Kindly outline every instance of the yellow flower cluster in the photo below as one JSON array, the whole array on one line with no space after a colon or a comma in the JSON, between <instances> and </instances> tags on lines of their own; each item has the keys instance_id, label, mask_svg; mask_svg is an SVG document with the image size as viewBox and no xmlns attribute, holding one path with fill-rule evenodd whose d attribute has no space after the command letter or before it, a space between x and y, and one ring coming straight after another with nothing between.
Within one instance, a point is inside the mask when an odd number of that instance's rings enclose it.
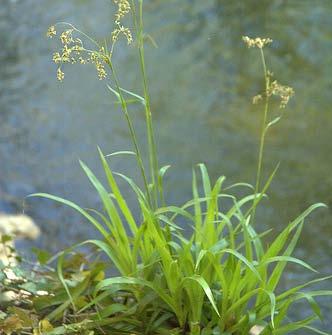
<instances>
[{"instance_id":1,"label":"yellow flower cluster","mask_svg":"<svg viewBox=\"0 0 332 335\"><path fill-rule=\"evenodd\" d=\"M272 96L272 95L280 97L281 102L280 103L280 108L285 108L288 103L290 99L294 94L295 93L293 89L294 88L292 88L288 86L282 85L275 80L269 85L269 87L267 93L268 96Z\"/></svg>"},{"instance_id":2,"label":"yellow flower cluster","mask_svg":"<svg viewBox=\"0 0 332 335\"><path fill-rule=\"evenodd\" d=\"M64 80L64 73L61 69L61 68L60 66L57 70L57 78L60 82Z\"/></svg>"},{"instance_id":3,"label":"yellow flower cluster","mask_svg":"<svg viewBox=\"0 0 332 335\"><path fill-rule=\"evenodd\" d=\"M110 51L105 50L105 48L99 46L97 42L90 38L72 25L63 23L71 28L61 32L59 36L59 40L61 43L61 49L58 51L53 53L53 62L58 65L57 74L57 78L59 81L63 81L65 76L63 69L63 64L69 63L73 64L77 63L82 64L93 63L96 69L98 77L101 80L107 78L107 72L104 65L110 62L114 46L120 35L123 34L126 38L128 45L133 41L132 34L129 28L125 27L122 23L122 19L130 12L131 8L130 4L128 0L113 0L117 6L117 10L115 16L115 28L112 32L111 39L112 37L112 47ZM84 46L82 40L76 37L77 34L81 34L89 39L94 44L99 48L90 50ZM48 28L46 35L50 38L52 38L57 35L56 27L53 25Z\"/></svg>"},{"instance_id":4,"label":"yellow flower cluster","mask_svg":"<svg viewBox=\"0 0 332 335\"><path fill-rule=\"evenodd\" d=\"M106 58L106 54L104 48L102 48L98 51L93 51L85 49L83 43L80 39L73 36L75 29L67 29L61 33L59 38L62 45L61 51L53 53L53 62L59 66L57 70L57 78L60 82L64 80L64 73L62 69L63 64L68 63L74 64L77 63L84 64L91 63L95 65L99 79L101 80L106 78L107 74L105 69L104 64ZM54 26L52 26L48 29L47 36L51 38L57 34Z\"/></svg>"},{"instance_id":5,"label":"yellow flower cluster","mask_svg":"<svg viewBox=\"0 0 332 335\"><path fill-rule=\"evenodd\" d=\"M61 43L64 45L68 45L74 42L72 35L73 31L73 29L69 29L69 30L64 31L60 36Z\"/></svg>"},{"instance_id":6,"label":"yellow flower cluster","mask_svg":"<svg viewBox=\"0 0 332 335\"><path fill-rule=\"evenodd\" d=\"M103 63L103 59L100 57L98 53L92 53L90 59L92 63L94 63L96 68L99 80L102 80L106 78L107 74ZM100 51L101 54L105 53L105 51L103 47Z\"/></svg>"},{"instance_id":7,"label":"yellow flower cluster","mask_svg":"<svg viewBox=\"0 0 332 335\"><path fill-rule=\"evenodd\" d=\"M252 39L254 38L250 38L247 36L243 36L242 39L247 46L249 48L254 47L258 47L256 48L262 49L264 46L273 42L273 40L269 38L259 38L259 37Z\"/></svg>"},{"instance_id":8,"label":"yellow flower cluster","mask_svg":"<svg viewBox=\"0 0 332 335\"><path fill-rule=\"evenodd\" d=\"M271 80L273 73L268 70L266 72L266 83L267 87L264 96L269 97L273 95L279 97L281 101L280 104L280 108L285 108L288 103L290 99L294 94L294 89L288 86L282 85L276 80ZM253 39L247 36L243 36L242 39L246 45L250 48L255 47L262 49L268 44L272 43L272 39L268 38L260 38L258 37ZM253 104L259 103L263 98L263 94L259 94L254 96L252 100Z\"/></svg>"},{"instance_id":9,"label":"yellow flower cluster","mask_svg":"<svg viewBox=\"0 0 332 335\"><path fill-rule=\"evenodd\" d=\"M118 39L118 38L121 33L125 35L128 44L131 44L133 39L132 36L130 29L125 27L121 25L119 25L119 27L114 29L112 33L112 40L114 44Z\"/></svg>"},{"instance_id":10,"label":"yellow flower cluster","mask_svg":"<svg viewBox=\"0 0 332 335\"><path fill-rule=\"evenodd\" d=\"M288 103L290 99L294 94L294 90L291 87L279 84L276 79L270 83L267 91L265 96L269 97L274 96L276 96L280 98L280 108L285 108ZM253 104L258 104L262 99L263 101L263 95L261 94L257 94L259 95L254 96L252 100Z\"/></svg>"},{"instance_id":11,"label":"yellow flower cluster","mask_svg":"<svg viewBox=\"0 0 332 335\"><path fill-rule=\"evenodd\" d=\"M57 32L56 31L55 26L50 26L48 29L47 34L46 32L47 37L52 38L55 36L56 36Z\"/></svg>"},{"instance_id":12,"label":"yellow flower cluster","mask_svg":"<svg viewBox=\"0 0 332 335\"><path fill-rule=\"evenodd\" d=\"M261 94L257 94L259 95L254 96L252 100L253 104L258 104L263 98Z\"/></svg>"},{"instance_id":13,"label":"yellow flower cluster","mask_svg":"<svg viewBox=\"0 0 332 335\"><path fill-rule=\"evenodd\" d=\"M124 0L114 0L114 3L118 5L118 9L116 14L115 15L115 22L116 24L120 24L121 19L127 14L130 12L131 8L129 2L130 1Z\"/></svg>"},{"instance_id":14,"label":"yellow flower cluster","mask_svg":"<svg viewBox=\"0 0 332 335\"><path fill-rule=\"evenodd\" d=\"M113 30L112 35L112 39L113 45L118 39L120 34L122 34L126 37L128 45L129 44L131 44L133 40L132 35L132 34L129 28L123 26L121 22L122 18L124 18L124 16L130 12L131 8L128 0L113 0L115 4L117 4L118 8L116 13L115 16L115 22L116 28Z\"/></svg>"}]
</instances>

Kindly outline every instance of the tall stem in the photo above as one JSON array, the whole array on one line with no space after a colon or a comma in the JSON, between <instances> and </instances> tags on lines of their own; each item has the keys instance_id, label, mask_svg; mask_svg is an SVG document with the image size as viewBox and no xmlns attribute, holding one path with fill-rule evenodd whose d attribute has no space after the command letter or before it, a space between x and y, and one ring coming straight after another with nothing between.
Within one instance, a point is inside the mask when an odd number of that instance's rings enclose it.
<instances>
[{"instance_id":1,"label":"tall stem","mask_svg":"<svg viewBox=\"0 0 332 335\"><path fill-rule=\"evenodd\" d=\"M143 162L136 135L132 121L128 112L127 104L125 99L124 99L116 73L111 60L107 57L107 63L109 66L111 70L117 90L117 92L119 95L121 103L121 106L127 122L131 137L134 146L138 164L140 169L144 184L145 189L146 191L148 203L151 205L151 197L147 179Z\"/></svg>"},{"instance_id":2,"label":"tall stem","mask_svg":"<svg viewBox=\"0 0 332 335\"><path fill-rule=\"evenodd\" d=\"M143 0L138 0L139 4L138 21L137 18L137 14L134 0L131 1L132 5L133 19L137 34L138 42L139 58L141 71L143 82L143 87L145 103L145 112L147 131L149 162L151 182L153 189L153 196L154 206L157 207L158 203L159 186L158 185L158 171L159 169L158 164L157 151L154 133L153 128L152 116L151 112L150 99L148 87L146 69L145 63L144 44L143 21Z\"/></svg>"},{"instance_id":3,"label":"tall stem","mask_svg":"<svg viewBox=\"0 0 332 335\"><path fill-rule=\"evenodd\" d=\"M261 178L263 163L263 156L264 152L265 138L267 127L267 123L269 103L269 96L268 92L269 88L269 76L267 70L265 58L263 48L260 48L260 52L264 75L265 85L265 91L264 98L265 100L263 116L260 139L259 149L258 162L256 178L255 191L255 196L254 201L251 218L251 222L254 222L256 213L256 208L259 200L258 195L260 187Z\"/></svg>"},{"instance_id":4,"label":"tall stem","mask_svg":"<svg viewBox=\"0 0 332 335\"><path fill-rule=\"evenodd\" d=\"M260 51L263 68L264 72L265 86L265 101L263 118L261 130L260 144L259 149L259 153L257 170L256 181L255 192L256 196L259 191L263 161L263 157L265 140L267 121L269 102L269 97L268 93L269 85L269 77L267 71L264 53L262 48L260 48Z\"/></svg>"}]
</instances>

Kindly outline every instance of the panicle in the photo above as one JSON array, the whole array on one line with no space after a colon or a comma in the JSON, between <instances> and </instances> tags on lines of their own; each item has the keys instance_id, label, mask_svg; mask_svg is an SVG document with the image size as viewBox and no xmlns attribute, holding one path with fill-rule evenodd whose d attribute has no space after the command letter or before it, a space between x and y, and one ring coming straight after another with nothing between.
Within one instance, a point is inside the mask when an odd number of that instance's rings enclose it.
<instances>
[{"instance_id":1,"label":"panicle","mask_svg":"<svg viewBox=\"0 0 332 335\"><path fill-rule=\"evenodd\" d=\"M81 34L86 36L73 26L69 25L70 29L63 30L59 36L59 40L61 43L61 47L59 51L53 53L52 59L54 63L58 65L57 74L57 78L59 81L63 81L65 76L63 69L63 64L70 63L86 64L90 63L94 64L99 79L101 80L107 78L107 73L105 66L110 60L114 46L120 35L124 35L128 44L132 43L133 39L131 31L129 28L123 25L122 20L132 9L128 0L112 0L117 6L117 10L115 16L115 27L111 34L112 46L110 52L106 51L103 47L96 49L85 48L81 39L77 38L76 35ZM54 25L53 25L48 28L46 35L51 38L57 35L57 32ZM95 44L99 45L96 41Z\"/></svg>"},{"instance_id":2,"label":"panicle","mask_svg":"<svg viewBox=\"0 0 332 335\"><path fill-rule=\"evenodd\" d=\"M285 108L288 103L290 99L295 93L293 88L285 85L280 84L277 80L274 80L269 86L267 93L268 96L272 96L272 95L280 97L280 108Z\"/></svg>"},{"instance_id":3,"label":"panicle","mask_svg":"<svg viewBox=\"0 0 332 335\"><path fill-rule=\"evenodd\" d=\"M54 25L53 25L49 27L46 34L47 37L52 38L55 36L56 36L57 33Z\"/></svg>"},{"instance_id":4,"label":"panicle","mask_svg":"<svg viewBox=\"0 0 332 335\"><path fill-rule=\"evenodd\" d=\"M116 24L120 24L120 20L127 14L130 12L131 8L129 1L125 0L114 0L114 3L117 4L118 8L117 12L115 15L115 22Z\"/></svg>"},{"instance_id":5,"label":"panicle","mask_svg":"<svg viewBox=\"0 0 332 335\"><path fill-rule=\"evenodd\" d=\"M113 30L112 35L112 42L115 43L118 39L118 38L121 33L125 35L128 44L131 44L133 40L132 35L130 29L125 27L121 25L119 25L119 27Z\"/></svg>"},{"instance_id":6,"label":"panicle","mask_svg":"<svg viewBox=\"0 0 332 335\"><path fill-rule=\"evenodd\" d=\"M294 90L290 87L285 85L280 84L277 80L272 80L273 74L271 71L267 70L266 73L267 78L266 79L266 83L267 85L266 90L264 93L264 97L276 96L280 98L280 108L285 108L288 103L290 99L294 94ZM262 49L268 44L272 43L272 38L262 38L258 37L254 38L251 38L247 36L243 36L242 39L248 48L255 47ZM253 104L259 103L263 98L263 94L259 94L254 96L252 100Z\"/></svg>"},{"instance_id":7,"label":"panicle","mask_svg":"<svg viewBox=\"0 0 332 335\"><path fill-rule=\"evenodd\" d=\"M73 29L69 29L69 30L64 31L60 36L61 43L65 45L71 44L73 41L72 32L73 34Z\"/></svg>"},{"instance_id":8,"label":"panicle","mask_svg":"<svg viewBox=\"0 0 332 335\"><path fill-rule=\"evenodd\" d=\"M259 37L255 38L251 38L247 36L243 36L242 39L247 46L248 48L255 47L261 49L265 46L273 42L273 40L269 38L261 38Z\"/></svg>"},{"instance_id":9,"label":"panicle","mask_svg":"<svg viewBox=\"0 0 332 335\"><path fill-rule=\"evenodd\" d=\"M128 0L113 0L114 2L118 7L117 11L115 15L115 21L114 21L116 26L112 33L112 41L113 45L115 44L121 34L122 34L126 37L128 45L129 44L131 44L133 40L132 35L132 34L129 28L124 26L121 21L125 16L127 14L130 12L131 8L130 4Z\"/></svg>"},{"instance_id":10,"label":"panicle","mask_svg":"<svg viewBox=\"0 0 332 335\"><path fill-rule=\"evenodd\" d=\"M54 52L52 58L54 63L58 65L57 74L57 78L59 81L63 81L65 76L62 68L63 64L68 63L74 64L76 63L83 64L92 63L96 66L97 74L99 79L105 79L107 75L104 64L105 63L106 55L104 48L102 48L98 51L92 51L85 48L81 39L75 37L74 34L76 30L74 29L67 29L61 33L59 38L62 46L59 52ZM53 29L49 28L48 35L52 34L52 36L56 36Z\"/></svg>"},{"instance_id":11,"label":"panicle","mask_svg":"<svg viewBox=\"0 0 332 335\"><path fill-rule=\"evenodd\" d=\"M64 79L64 73L61 69L60 66L57 70L57 78L61 83Z\"/></svg>"},{"instance_id":12,"label":"panicle","mask_svg":"<svg viewBox=\"0 0 332 335\"><path fill-rule=\"evenodd\" d=\"M98 53L96 52L91 54L90 61L95 65L97 73L99 80L102 80L106 78L107 74L106 69L105 71L104 61L103 57L99 56L101 55L105 52L103 47L101 50L100 48L100 53Z\"/></svg>"},{"instance_id":13,"label":"panicle","mask_svg":"<svg viewBox=\"0 0 332 335\"><path fill-rule=\"evenodd\" d=\"M253 104L258 104L263 98L261 94L257 94L259 95L254 96L252 100Z\"/></svg>"}]
</instances>

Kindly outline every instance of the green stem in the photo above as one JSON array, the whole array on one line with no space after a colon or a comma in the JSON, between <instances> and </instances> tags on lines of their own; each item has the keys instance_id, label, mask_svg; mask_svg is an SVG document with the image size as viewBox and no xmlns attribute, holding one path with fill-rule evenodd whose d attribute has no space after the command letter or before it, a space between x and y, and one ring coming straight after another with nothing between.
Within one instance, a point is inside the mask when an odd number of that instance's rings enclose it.
<instances>
[{"instance_id":1,"label":"green stem","mask_svg":"<svg viewBox=\"0 0 332 335\"><path fill-rule=\"evenodd\" d=\"M256 213L256 209L258 202L258 195L260 186L262 169L263 167L263 159L265 140L266 131L268 114L269 104L269 96L268 92L269 88L269 80L264 53L262 48L260 48L260 52L264 75L265 83L265 92L264 97L265 101L264 108L262 124L261 128L261 132L259 148L258 162L256 178L255 191L255 197L252 211L251 222L254 222L255 217Z\"/></svg>"},{"instance_id":2,"label":"green stem","mask_svg":"<svg viewBox=\"0 0 332 335\"><path fill-rule=\"evenodd\" d=\"M266 126L268 113L269 101L268 91L269 87L269 79L267 71L265 59L263 49L261 48L260 50L264 73L265 83L265 102L263 118L262 124L260 141L259 154L257 171L256 180L255 192L256 196L259 191L261 177L261 173L263 164L263 157L265 140L266 130Z\"/></svg>"},{"instance_id":3,"label":"green stem","mask_svg":"<svg viewBox=\"0 0 332 335\"><path fill-rule=\"evenodd\" d=\"M131 1L132 5L133 19L137 34L138 42L139 57L141 72L143 81L143 85L145 104L145 115L146 119L149 161L150 173L151 181L153 189L153 194L154 206L157 207L158 205L158 195L160 192L158 184L158 169L159 171L158 163L156 143L153 128L152 116L150 102L150 97L148 87L146 70L145 61L144 44L143 23L143 0L139 0L139 19L137 22L137 16L135 4L134 0Z\"/></svg>"},{"instance_id":4,"label":"green stem","mask_svg":"<svg viewBox=\"0 0 332 335\"><path fill-rule=\"evenodd\" d=\"M144 185L146 192L149 205L153 205L151 203L151 197L147 179L145 171L141 153L139 147L136 135L132 121L128 112L127 104L125 99L124 99L116 73L112 63L111 59L108 57L106 61L110 68L112 73L117 90L118 93L120 98L121 104L122 109L126 119L132 140L134 146L138 164L140 169L144 184Z\"/></svg>"}]
</instances>

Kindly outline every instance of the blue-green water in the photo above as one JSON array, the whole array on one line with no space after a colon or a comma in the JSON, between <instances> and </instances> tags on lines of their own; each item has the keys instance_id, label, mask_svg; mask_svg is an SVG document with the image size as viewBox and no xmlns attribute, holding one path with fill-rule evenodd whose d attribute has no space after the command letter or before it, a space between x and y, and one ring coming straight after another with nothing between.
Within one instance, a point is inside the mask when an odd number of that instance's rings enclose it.
<instances>
[{"instance_id":1,"label":"blue-green water","mask_svg":"<svg viewBox=\"0 0 332 335\"><path fill-rule=\"evenodd\" d=\"M251 105L251 97L262 89L262 72L257 50L247 50L241 41L241 35L272 37L275 41L267 53L268 64L279 81L294 87L296 94L286 111L282 122L270 132L267 144L266 173L271 172L277 163L281 161L281 167L269 193L266 211L260 215L261 225L279 230L292 218L314 202L321 201L332 206L332 113L332 76L332 4L330 0L268 0L227 1L223 0L146 1L146 30L157 43L158 49L149 43L146 50L153 111L161 163L173 165L166 182L169 202L181 203L190 196L191 170L194 163L205 162L214 179L221 174L226 175L229 181L254 181L257 147L262 111ZM99 144L105 152L131 149L128 132L119 110L115 107L104 82L98 81L93 68L76 66L66 67L66 80L62 85L55 80L55 67L50 58L56 43L46 39L45 32L50 24L59 21L69 21L102 40L112 29L113 7L110 1L72 1L2 0L0 7L0 197L0 209L10 211L22 211L22 199L29 193L43 191L69 198L87 207L99 206L97 197L79 167L79 157L101 175L96 149ZM25 209L41 227L43 235L35 244L53 251L93 235L93 229L81 222L80 217L71 211L49 201L29 200L25 205ZM331 273L332 247L331 208L312 215L305 228L298 254L325 274ZM123 86L140 92L135 49L123 46L116 51L116 61ZM133 159L116 159L111 166L137 177L137 171ZM144 120L142 111L135 110L135 121L141 141L144 141ZM290 269L286 284L307 278L301 270L296 267ZM327 329L332 327L331 304L324 300ZM275 102L274 113L279 112Z\"/></svg>"}]
</instances>

